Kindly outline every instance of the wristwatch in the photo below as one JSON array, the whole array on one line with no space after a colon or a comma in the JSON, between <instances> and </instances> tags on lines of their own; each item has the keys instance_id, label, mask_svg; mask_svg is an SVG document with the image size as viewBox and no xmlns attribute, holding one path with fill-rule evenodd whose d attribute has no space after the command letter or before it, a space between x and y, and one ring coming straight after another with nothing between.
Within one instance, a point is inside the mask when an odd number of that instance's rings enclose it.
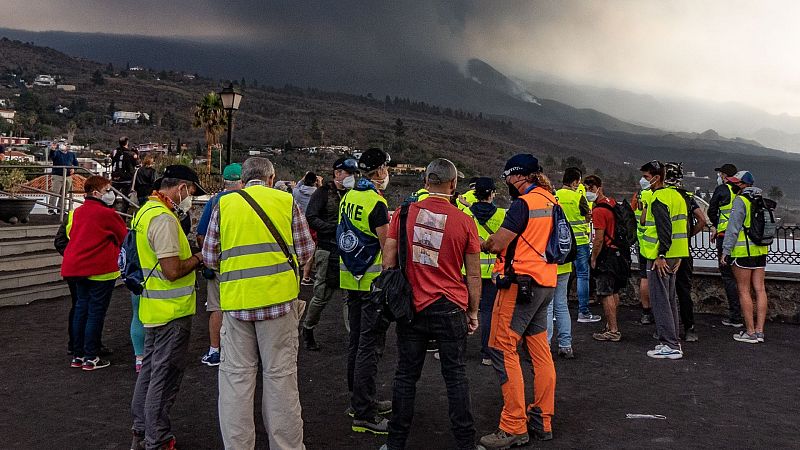
<instances>
[{"instance_id":1,"label":"wristwatch","mask_svg":"<svg viewBox=\"0 0 800 450\"><path fill-rule=\"evenodd\" d=\"M665 255L661 254L659 254L658 257L660 259L665 259Z\"/></svg>"}]
</instances>

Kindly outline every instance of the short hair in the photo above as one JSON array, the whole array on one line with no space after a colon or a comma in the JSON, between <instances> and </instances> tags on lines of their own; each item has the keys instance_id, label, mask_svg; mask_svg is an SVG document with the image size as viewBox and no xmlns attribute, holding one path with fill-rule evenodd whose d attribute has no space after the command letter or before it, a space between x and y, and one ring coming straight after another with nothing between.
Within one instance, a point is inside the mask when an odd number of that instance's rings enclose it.
<instances>
[{"instance_id":1,"label":"short hair","mask_svg":"<svg viewBox=\"0 0 800 450\"><path fill-rule=\"evenodd\" d=\"M143 166L152 166L154 162L154 158L150 155L148 155L143 158L142 163Z\"/></svg>"},{"instance_id":2,"label":"short hair","mask_svg":"<svg viewBox=\"0 0 800 450\"><path fill-rule=\"evenodd\" d=\"M596 175L589 175L584 179L583 184L584 182L585 187L598 187L598 188L602 187L602 182L601 178Z\"/></svg>"},{"instance_id":3,"label":"short hair","mask_svg":"<svg viewBox=\"0 0 800 450\"><path fill-rule=\"evenodd\" d=\"M315 185L317 180L317 176L314 172L308 171L305 175L303 179L303 184L310 187Z\"/></svg>"},{"instance_id":4,"label":"short hair","mask_svg":"<svg viewBox=\"0 0 800 450\"><path fill-rule=\"evenodd\" d=\"M275 173L273 165L269 159L261 157L249 157L242 165L242 182L246 183L252 180L262 180L271 178Z\"/></svg>"},{"instance_id":5,"label":"short hair","mask_svg":"<svg viewBox=\"0 0 800 450\"><path fill-rule=\"evenodd\" d=\"M192 182L176 178L168 178L166 177L161 180L160 187L161 190L170 188L178 186L183 183L187 184Z\"/></svg>"},{"instance_id":6,"label":"short hair","mask_svg":"<svg viewBox=\"0 0 800 450\"><path fill-rule=\"evenodd\" d=\"M129 140L130 139L126 136L124 136L119 138L119 146L122 147L126 146L128 144Z\"/></svg>"},{"instance_id":7,"label":"short hair","mask_svg":"<svg viewBox=\"0 0 800 450\"><path fill-rule=\"evenodd\" d=\"M229 190L239 186L241 182L240 180L223 180L224 189Z\"/></svg>"},{"instance_id":8,"label":"short hair","mask_svg":"<svg viewBox=\"0 0 800 450\"><path fill-rule=\"evenodd\" d=\"M111 184L110 180L104 177L95 175L87 178L84 182L84 192L87 194L91 194L96 191L99 192L106 186Z\"/></svg>"},{"instance_id":9,"label":"short hair","mask_svg":"<svg viewBox=\"0 0 800 450\"><path fill-rule=\"evenodd\" d=\"M579 168L575 167L566 168L563 176L562 181L564 185L568 185L576 181L580 181L582 177L582 172Z\"/></svg>"},{"instance_id":10,"label":"short hair","mask_svg":"<svg viewBox=\"0 0 800 450\"><path fill-rule=\"evenodd\" d=\"M660 176L664 178L665 167L663 163L657 160L653 160L641 166L640 171L649 173L652 176Z\"/></svg>"}]
</instances>

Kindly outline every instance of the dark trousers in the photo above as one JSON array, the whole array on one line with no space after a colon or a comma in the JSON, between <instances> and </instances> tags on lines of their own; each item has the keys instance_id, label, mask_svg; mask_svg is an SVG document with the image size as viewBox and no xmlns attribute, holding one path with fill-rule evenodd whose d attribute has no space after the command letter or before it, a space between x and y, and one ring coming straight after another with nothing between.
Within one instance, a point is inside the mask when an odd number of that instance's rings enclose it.
<instances>
[{"instance_id":1,"label":"dark trousers","mask_svg":"<svg viewBox=\"0 0 800 450\"><path fill-rule=\"evenodd\" d=\"M351 393L351 405L354 410L354 418L360 420L373 419L376 413L375 404L377 364L385 342L385 336L389 323L379 307L365 299L367 292L363 291L348 291L348 318L350 327L349 334L348 357L348 387Z\"/></svg>"},{"instance_id":2,"label":"dark trousers","mask_svg":"<svg viewBox=\"0 0 800 450\"><path fill-rule=\"evenodd\" d=\"M84 357L88 359L94 359L99 353L102 332L106 313L112 296L115 280L101 281L94 281L83 278L75 280L76 299L72 320L71 338L74 357Z\"/></svg>"},{"instance_id":3,"label":"dark trousers","mask_svg":"<svg viewBox=\"0 0 800 450\"><path fill-rule=\"evenodd\" d=\"M73 333L73 321L75 309L75 306L77 302L77 292L75 282L73 279L66 280L70 293L71 301L71 305L68 316L68 352L72 353L74 352Z\"/></svg>"},{"instance_id":4,"label":"dark trousers","mask_svg":"<svg viewBox=\"0 0 800 450\"><path fill-rule=\"evenodd\" d=\"M657 332L660 342L667 345L673 349L681 349L679 334L679 310L676 289L676 273L669 273L662 278L653 266L653 260L647 260L647 269L649 294ZM667 259L667 263L671 267L675 265L678 259Z\"/></svg>"},{"instance_id":5,"label":"dark trousers","mask_svg":"<svg viewBox=\"0 0 800 450\"><path fill-rule=\"evenodd\" d=\"M738 291L737 284L732 271L732 265L720 265L719 267L724 288L728 302L729 310L729 319L735 322L742 323L741 309ZM718 262L722 254L723 237L717 237L716 241L717 249L717 258Z\"/></svg>"},{"instance_id":6,"label":"dark trousers","mask_svg":"<svg viewBox=\"0 0 800 450\"><path fill-rule=\"evenodd\" d=\"M411 324L397 324L398 363L393 386L393 414L389 424L389 434L387 444L389 449L404 449L413 418L416 389L416 384L420 377L426 357L428 340L438 341L441 369L447 391L451 429L459 449L475 449L475 431L473 417L471 413L469 389L465 360L467 329L467 320L465 312L458 306L445 298L441 298L415 315Z\"/></svg>"},{"instance_id":7,"label":"dark trousers","mask_svg":"<svg viewBox=\"0 0 800 450\"><path fill-rule=\"evenodd\" d=\"M691 295L693 270L693 257L681 258L681 263L676 275L676 290L679 306L679 314L684 330L688 330L694 326L693 303Z\"/></svg>"},{"instance_id":8,"label":"dark trousers","mask_svg":"<svg viewBox=\"0 0 800 450\"><path fill-rule=\"evenodd\" d=\"M488 345L491 328L491 324L492 312L497 292L496 286L491 279L482 279L482 289L479 307L480 324L481 334L481 341L482 345L481 350L482 357L488 359L492 357Z\"/></svg>"},{"instance_id":9,"label":"dark trousers","mask_svg":"<svg viewBox=\"0 0 800 450\"><path fill-rule=\"evenodd\" d=\"M172 437L169 412L178 394L181 382L188 360L188 352L192 317L188 316L173 320L160 327L145 327L145 348L141 371L138 375L131 406L134 433L145 436L146 449L156 449L169 441Z\"/></svg>"}]
</instances>

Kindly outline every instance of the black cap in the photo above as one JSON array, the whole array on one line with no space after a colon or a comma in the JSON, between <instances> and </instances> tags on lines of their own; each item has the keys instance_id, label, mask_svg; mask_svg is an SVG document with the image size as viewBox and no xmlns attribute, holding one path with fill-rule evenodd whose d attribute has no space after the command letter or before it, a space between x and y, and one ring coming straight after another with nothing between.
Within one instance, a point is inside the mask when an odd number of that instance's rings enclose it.
<instances>
[{"instance_id":1,"label":"black cap","mask_svg":"<svg viewBox=\"0 0 800 450\"><path fill-rule=\"evenodd\" d=\"M208 193L200 184L199 178L196 172L188 166L182 165L171 165L166 167L163 175L155 181L154 186L156 189L160 189L161 181L165 178L177 179L191 182L195 184L196 190L195 195L204 195Z\"/></svg>"},{"instance_id":2,"label":"black cap","mask_svg":"<svg viewBox=\"0 0 800 450\"><path fill-rule=\"evenodd\" d=\"M720 172L730 177L734 176L738 171L737 167L735 165L728 163L726 163L721 166L714 169L716 172Z\"/></svg>"},{"instance_id":3,"label":"black cap","mask_svg":"<svg viewBox=\"0 0 800 450\"><path fill-rule=\"evenodd\" d=\"M480 194L488 195L492 192L496 191L495 183L493 179L488 177L479 177L475 179L474 185L475 193Z\"/></svg>"},{"instance_id":4,"label":"black cap","mask_svg":"<svg viewBox=\"0 0 800 450\"><path fill-rule=\"evenodd\" d=\"M344 170L352 174L358 171L358 162L355 158L351 157L341 157L335 161L333 165L333 170Z\"/></svg>"},{"instance_id":5,"label":"black cap","mask_svg":"<svg viewBox=\"0 0 800 450\"><path fill-rule=\"evenodd\" d=\"M468 180L468 185L471 189L475 189L476 187L476 181L481 177L473 177Z\"/></svg>"},{"instance_id":6,"label":"black cap","mask_svg":"<svg viewBox=\"0 0 800 450\"><path fill-rule=\"evenodd\" d=\"M516 174L529 175L533 173L537 173L541 171L537 158L530 154L517 154L508 160L506 164L502 175L504 178Z\"/></svg>"},{"instance_id":7,"label":"black cap","mask_svg":"<svg viewBox=\"0 0 800 450\"><path fill-rule=\"evenodd\" d=\"M390 157L388 153L378 148L370 148L363 153L359 159L358 163L359 167L362 171L369 172L373 171L386 164L390 161Z\"/></svg>"}]
</instances>

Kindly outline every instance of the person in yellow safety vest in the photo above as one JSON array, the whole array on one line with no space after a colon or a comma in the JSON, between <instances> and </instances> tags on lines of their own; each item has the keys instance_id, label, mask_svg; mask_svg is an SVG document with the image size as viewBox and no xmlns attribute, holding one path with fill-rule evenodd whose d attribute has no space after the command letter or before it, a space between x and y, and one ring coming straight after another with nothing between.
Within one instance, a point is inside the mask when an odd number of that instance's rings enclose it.
<instances>
[{"instance_id":1,"label":"person in yellow safety vest","mask_svg":"<svg viewBox=\"0 0 800 450\"><path fill-rule=\"evenodd\" d=\"M583 182L581 182L578 186L576 190L581 193L585 198L587 189ZM587 202L590 211L592 210L594 206L594 202L590 201L589 202L587 198Z\"/></svg>"},{"instance_id":2,"label":"person in yellow safety vest","mask_svg":"<svg viewBox=\"0 0 800 450\"><path fill-rule=\"evenodd\" d=\"M188 354L192 316L196 309L195 270L202 265L201 252L192 254L188 239L182 231L178 214L188 214L192 204L192 196L205 194L196 172L187 166L171 165L166 168L163 176L155 182L155 191L132 219L131 229L136 231L136 243L138 255L145 278L144 289L140 297L139 316L145 328L145 348L142 368L137 380L132 402L133 430L132 448L143 448L145 441L148 448L174 447L175 439L170 428L169 412L177 396L184 370L189 359Z\"/></svg>"},{"instance_id":3,"label":"person in yellow safety vest","mask_svg":"<svg viewBox=\"0 0 800 450\"><path fill-rule=\"evenodd\" d=\"M727 227L727 231L723 243L720 264L733 266L733 274L737 282L742 316L745 324L745 329L734 335L735 340L748 343L764 343L764 326L768 308L767 296L764 282L766 261L769 250L768 245L756 245L747 234L751 225L752 216L751 212L753 200L762 197L761 189L753 186L755 180L749 171L741 171L729 178L729 182L734 183L740 190L734 201ZM753 301L751 290L755 292L756 309L754 318Z\"/></svg>"},{"instance_id":4,"label":"person in yellow safety vest","mask_svg":"<svg viewBox=\"0 0 800 450\"><path fill-rule=\"evenodd\" d=\"M475 202L463 211L475 220L480 240L484 241L499 229L505 217L505 210L497 207L493 204L496 193L496 188L493 179L486 177L478 177L474 183ZM481 345L482 365L491 366L491 355L488 345L491 326L491 319L494 302L497 293L497 289L492 278L496 259L495 255L483 252L480 254L482 286L479 309L481 328Z\"/></svg>"},{"instance_id":5,"label":"person in yellow safety vest","mask_svg":"<svg viewBox=\"0 0 800 450\"><path fill-rule=\"evenodd\" d=\"M639 322L643 325L653 324L654 320L650 303L648 282L647 279L646 259L641 255L642 242L644 231L645 216L648 205L652 199L652 191L649 187L649 183L645 178L641 178L639 182L641 190L634 195L631 204L637 219L638 259L639 274L640 278L639 285L639 294L642 310L642 314Z\"/></svg>"},{"instance_id":6,"label":"person in yellow safety vest","mask_svg":"<svg viewBox=\"0 0 800 450\"><path fill-rule=\"evenodd\" d=\"M676 274L682 258L689 257L688 218L688 208L685 200L675 189L666 189L664 184L665 174L665 165L659 161L655 160L642 166L640 170L653 192L653 198L646 211L641 253L647 261L648 286L660 344L646 353L649 357L659 359L680 359L683 355L679 334L679 324L680 320L676 292Z\"/></svg>"},{"instance_id":7,"label":"person in yellow safety vest","mask_svg":"<svg viewBox=\"0 0 800 450\"><path fill-rule=\"evenodd\" d=\"M479 201L476 196L475 187L478 177L472 177L468 183L470 189L463 194L457 196L456 202L456 206L461 210L465 212L471 205ZM461 176L463 177L463 173Z\"/></svg>"},{"instance_id":8,"label":"person in yellow safety vest","mask_svg":"<svg viewBox=\"0 0 800 450\"><path fill-rule=\"evenodd\" d=\"M582 324L601 321L601 316L592 314L589 308L589 262L591 250L590 241L590 210L586 196L577 190L583 176L579 168L570 167L565 170L563 177L563 188L556 190L556 195L573 230L577 246L577 251L574 268L577 281L578 315L577 321Z\"/></svg>"},{"instance_id":9,"label":"person in yellow safety vest","mask_svg":"<svg viewBox=\"0 0 800 450\"><path fill-rule=\"evenodd\" d=\"M346 193L340 203L340 232L344 226L344 216L355 229L342 233L337 231L338 245L342 255L340 261L340 287L347 291L349 330L348 363L348 386L352 394L350 410L354 419L352 426L353 431L380 434L388 434L388 420L381 416L392 411L391 401L375 401L378 354L385 338L388 322L378 306L366 300L366 295L370 290L373 280L381 273L382 257L381 251L385 242L389 226L388 205L382 194L390 182L387 165L390 160L389 154L380 149L372 148L364 152L359 160L359 168L362 174L355 187ZM346 253L355 255L376 247L376 242L379 246L371 264L362 275L354 275L345 263Z\"/></svg>"},{"instance_id":10,"label":"person in yellow safety vest","mask_svg":"<svg viewBox=\"0 0 800 450\"><path fill-rule=\"evenodd\" d=\"M717 173L717 185L710 199L707 213L712 226L711 241L716 244L718 258L722 258L722 247L735 197L740 190L739 186L729 180L739 171L735 165L727 163L715 169ZM728 302L728 317L722 320L722 325L738 328L743 327L737 284L730 265L719 265L721 277Z\"/></svg>"},{"instance_id":11,"label":"person in yellow safety vest","mask_svg":"<svg viewBox=\"0 0 800 450\"><path fill-rule=\"evenodd\" d=\"M255 433L253 404L260 358L263 369L263 420L269 439L270 448L289 449L303 449L303 426L297 380L298 325L305 304L297 300L300 284L299 266L309 260L314 250L314 243L303 212L290 194L274 188L275 168L268 158L250 157L241 166L241 180L246 187L221 197L212 211L203 245L203 258L207 267L218 272L220 299L220 307L223 312L223 327L219 373L219 411L220 427L225 448L250 449L255 447Z\"/></svg>"}]
</instances>

